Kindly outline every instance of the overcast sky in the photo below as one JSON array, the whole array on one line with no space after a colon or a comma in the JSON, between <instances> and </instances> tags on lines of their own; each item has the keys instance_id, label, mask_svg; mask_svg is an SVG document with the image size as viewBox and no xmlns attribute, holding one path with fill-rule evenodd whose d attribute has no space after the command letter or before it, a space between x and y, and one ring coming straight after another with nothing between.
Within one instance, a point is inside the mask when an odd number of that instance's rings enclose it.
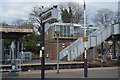
<instances>
[{"instance_id":1,"label":"overcast sky","mask_svg":"<svg viewBox=\"0 0 120 80\"><path fill-rule=\"evenodd\" d=\"M0 12L2 12L2 14L0 14L1 20L4 21L5 21L10 24L12 21L13 20L16 18L28 19L27 18L29 17L28 14L31 11L32 7L37 6L43 6L43 5L47 6L55 4L57 4L62 1L63 2L62 0L1 0L0 5L1 5L0 8ZM87 12L89 13L90 19L92 19L94 14L95 14L98 9L105 8L112 9L110 10L117 11L118 9L118 1L120 0L86 0L87 6ZM82 5L83 5L83 1L85 0L63 0L66 2L72 2L70 1L80 3Z\"/></svg>"}]
</instances>

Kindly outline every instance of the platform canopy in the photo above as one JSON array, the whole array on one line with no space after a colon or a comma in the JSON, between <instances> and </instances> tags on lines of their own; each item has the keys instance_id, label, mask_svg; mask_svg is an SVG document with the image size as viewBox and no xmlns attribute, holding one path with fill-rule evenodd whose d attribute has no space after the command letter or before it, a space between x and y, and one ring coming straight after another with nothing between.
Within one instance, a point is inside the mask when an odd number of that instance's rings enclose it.
<instances>
[{"instance_id":1,"label":"platform canopy","mask_svg":"<svg viewBox=\"0 0 120 80\"><path fill-rule=\"evenodd\" d=\"M33 29L26 29L22 28L8 27L0 27L0 38L3 39L17 39L22 37L28 34L31 34L33 31Z\"/></svg>"}]
</instances>

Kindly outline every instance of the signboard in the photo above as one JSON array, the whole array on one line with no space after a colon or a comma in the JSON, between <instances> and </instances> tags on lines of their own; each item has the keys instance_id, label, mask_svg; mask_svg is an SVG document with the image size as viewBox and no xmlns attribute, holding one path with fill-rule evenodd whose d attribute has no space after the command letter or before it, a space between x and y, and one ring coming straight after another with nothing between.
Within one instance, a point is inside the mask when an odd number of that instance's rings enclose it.
<instances>
[{"instance_id":1,"label":"signboard","mask_svg":"<svg viewBox=\"0 0 120 80\"><path fill-rule=\"evenodd\" d=\"M87 42L88 41L88 37L83 37L82 40L83 42Z\"/></svg>"},{"instance_id":2,"label":"signboard","mask_svg":"<svg viewBox=\"0 0 120 80\"><path fill-rule=\"evenodd\" d=\"M43 23L50 21L51 19L55 19L59 20L60 18L60 10L58 8L54 8L50 10L41 15L40 19L41 19Z\"/></svg>"},{"instance_id":3,"label":"signboard","mask_svg":"<svg viewBox=\"0 0 120 80\"><path fill-rule=\"evenodd\" d=\"M40 50L40 59L42 56L42 50Z\"/></svg>"},{"instance_id":4,"label":"signboard","mask_svg":"<svg viewBox=\"0 0 120 80\"><path fill-rule=\"evenodd\" d=\"M67 47L66 46L65 43L62 43L61 46L63 48Z\"/></svg>"}]
</instances>

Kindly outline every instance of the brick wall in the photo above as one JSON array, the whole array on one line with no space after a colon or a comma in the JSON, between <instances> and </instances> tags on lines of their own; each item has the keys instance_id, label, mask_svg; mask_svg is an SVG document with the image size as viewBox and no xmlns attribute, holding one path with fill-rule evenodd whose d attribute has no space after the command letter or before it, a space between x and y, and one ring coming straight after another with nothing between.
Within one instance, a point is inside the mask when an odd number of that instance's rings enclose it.
<instances>
[{"instance_id":1,"label":"brick wall","mask_svg":"<svg viewBox=\"0 0 120 80\"><path fill-rule=\"evenodd\" d=\"M53 35L53 27L51 27L47 30L49 31L45 33L45 55L49 54L49 58L52 59L54 55L54 59L56 59L57 51L57 38L54 38ZM71 43L69 42L73 42L77 39L71 38L59 38L59 48L58 46L59 50L59 52L62 50L64 49L61 47L62 42L63 43L65 43L66 47Z\"/></svg>"}]
</instances>

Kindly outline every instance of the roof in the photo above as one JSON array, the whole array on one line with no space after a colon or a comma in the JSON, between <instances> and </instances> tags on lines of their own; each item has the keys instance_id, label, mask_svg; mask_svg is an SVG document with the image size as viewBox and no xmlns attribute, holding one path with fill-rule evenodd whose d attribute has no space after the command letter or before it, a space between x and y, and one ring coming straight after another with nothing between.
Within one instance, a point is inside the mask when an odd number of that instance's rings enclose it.
<instances>
[{"instance_id":1,"label":"roof","mask_svg":"<svg viewBox=\"0 0 120 80\"><path fill-rule=\"evenodd\" d=\"M65 23L58 22L54 23L50 24L51 25L47 27L46 25L45 32L51 27L55 25L62 25L71 26L75 27L86 28L84 27L83 26L82 24L69 23ZM96 29L98 29L98 27L86 27L87 28Z\"/></svg>"},{"instance_id":2,"label":"roof","mask_svg":"<svg viewBox=\"0 0 120 80\"><path fill-rule=\"evenodd\" d=\"M33 29L29 29L17 28L12 28L8 27L10 28L5 27L7 28L3 27L5 28L0 27L0 35L1 33L0 38L5 39L17 39L22 37L28 34L31 34L33 31Z\"/></svg>"}]
</instances>

